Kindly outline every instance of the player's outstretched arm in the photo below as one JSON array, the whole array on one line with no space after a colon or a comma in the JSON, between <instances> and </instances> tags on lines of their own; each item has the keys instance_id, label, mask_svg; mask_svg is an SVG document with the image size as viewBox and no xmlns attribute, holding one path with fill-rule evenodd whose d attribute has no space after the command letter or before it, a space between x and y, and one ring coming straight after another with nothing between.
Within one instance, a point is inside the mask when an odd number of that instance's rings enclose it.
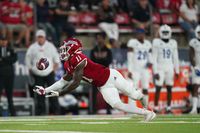
<instances>
[{"instance_id":1,"label":"player's outstretched arm","mask_svg":"<svg viewBox=\"0 0 200 133\"><path fill-rule=\"evenodd\" d=\"M61 90L67 85L68 85L69 81L70 81L72 76L67 74L65 75L59 80L52 85L46 88L45 88L42 86L35 86L33 90L35 92L40 95L44 95L47 94L48 96L48 93Z\"/></svg>"},{"instance_id":2,"label":"player's outstretched arm","mask_svg":"<svg viewBox=\"0 0 200 133\"><path fill-rule=\"evenodd\" d=\"M59 95L63 95L68 93L77 88L79 85L82 79L83 74L83 70L86 64L86 60L83 60L76 68L73 74L73 75L72 79L69 83L63 90L59 92Z\"/></svg>"},{"instance_id":3,"label":"player's outstretched arm","mask_svg":"<svg viewBox=\"0 0 200 133\"><path fill-rule=\"evenodd\" d=\"M63 77L52 85L46 88L45 87L45 92L46 94L51 92L52 91L58 91L64 89L64 87L68 85L70 80L71 80L71 78L72 76L68 74L65 74Z\"/></svg>"}]
</instances>

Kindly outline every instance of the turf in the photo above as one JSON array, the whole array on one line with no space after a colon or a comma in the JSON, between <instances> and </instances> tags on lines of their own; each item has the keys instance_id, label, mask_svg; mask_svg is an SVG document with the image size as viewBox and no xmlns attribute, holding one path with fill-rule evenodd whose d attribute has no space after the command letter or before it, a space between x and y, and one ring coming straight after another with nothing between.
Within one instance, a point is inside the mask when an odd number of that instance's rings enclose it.
<instances>
[{"instance_id":1,"label":"turf","mask_svg":"<svg viewBox=\"0 0 200 133\"><path fill-rule=\"evenodd\" d=\"M74 132L77 133L92 132L92 133L96 132L107 133L105 132L120 133L200 133L200 115L183 115L177 116L170 115L166 116L158 116L154 121L147 123L141 122L142 118L137 116L62 116L54 117L56 116L38 117L22 117L10 118L8 117L0 118L0 133L15 133L19 132L40 133L70 133Z\"/></svg>"}]
</instances>

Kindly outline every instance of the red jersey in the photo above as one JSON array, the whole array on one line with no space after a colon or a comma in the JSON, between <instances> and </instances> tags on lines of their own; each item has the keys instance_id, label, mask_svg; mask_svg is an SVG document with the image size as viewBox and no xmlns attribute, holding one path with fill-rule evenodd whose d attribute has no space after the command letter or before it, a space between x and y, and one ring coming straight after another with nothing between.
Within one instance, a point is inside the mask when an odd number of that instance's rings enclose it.
<instances>
[{"instance_id":1,"label":"red jersey","mask_svg":"<svg viewBox=\"0 0 200 133\"><path fill-rule=\"evenodd\" d=\"M73 73L76 68L81 62L85 60L86 62L86 66L84 67L83 74L83 80L84 80L98 87L100 87L104 85L108 79L110 74L110 72L109 68L103 66L99 64L95 63L88 58L88 57L81 53L76 53L74 56L64 63L64 68L67 72L69 74L73 74Z\"/></svg>"},{"instance_id":2,"label":"red jersey","mask_svg":"<svg viewBox=\"0 0 200 133\"><path fill-rule=\"evenodd\" d=\"M4 1L1 5L1 9L0 9L2 14L1 17L1 21L6 24L17 24L21 23L21 12L20 5L17 3L5 1L5 3Z\"/></svg>"}]
</instances>

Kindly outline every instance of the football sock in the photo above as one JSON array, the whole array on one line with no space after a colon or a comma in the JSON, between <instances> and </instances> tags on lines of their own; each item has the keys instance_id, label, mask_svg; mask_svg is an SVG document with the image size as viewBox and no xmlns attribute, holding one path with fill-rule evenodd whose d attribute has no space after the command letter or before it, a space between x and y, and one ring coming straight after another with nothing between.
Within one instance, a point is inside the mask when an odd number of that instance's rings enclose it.
<instances>
[{"instance_id":1,"label":"football sock","mask_svg":"<svg viewBox=\"0 0 200 133\"><path fill-rule=\"evenodd\" d=\"M197 97L193 97L192 100L192 111L195 111L197 109L198 99Z\"/></svg>"},{"instance_id":2,"label":"football sock","mask_svg":"<svg viewBox=\"0 0 200 133\"><path fill-rule=\"evenodd\" d=\"M197 107L200 108L200 96L198 96L198 102Z\"/></svg>"},{"instance_id":3,"label":"football sock","mask_svg":"<svg viewBox=\"0 0 200 133\"><path fill-rule=\"evenodd\" d=\"M135 106L131 106L127 104L125 104L121 102L117 103L114 105L114 109L115 108L122 111L129 113L137 114L142 115L144 115L148 113L149 111L145 109L139 108Z\"/></svg>"},{"instance_id":4,"label":"football sock","mask_svg":"<svg viewBox=\"0 0 200 133\"><path fill-rule=\"evenodd\" d=\"M166 110L169 111L171 110L171 106L167 106Z\"/></svg>"}]
</instances>

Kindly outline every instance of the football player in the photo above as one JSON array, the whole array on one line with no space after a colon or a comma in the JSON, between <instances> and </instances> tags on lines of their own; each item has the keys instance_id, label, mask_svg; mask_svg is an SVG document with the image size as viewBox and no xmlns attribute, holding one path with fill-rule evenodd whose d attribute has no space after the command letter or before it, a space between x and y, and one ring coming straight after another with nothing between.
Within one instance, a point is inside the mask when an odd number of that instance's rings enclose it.
<instances>
[{"instance_id":1,"label":"football player","mask_svg":"<svg viewBox=\"0 0 200 133\"><path fill-rule=\"evenodd\" d=\"M144 108L139 108L135 106L134 107L124 103L120 100L119 91L131 98L135 100L139 100L143 101L143 95L140 91L133 88L123 77L118 71L114 69L110 69L99 64L93 62L87 57L82 53L82 46L81 42L77 39L73 38L67 38L63 43L59 51L61 60L64 61L64 68L67 74L63 76L60 80L56 82L51 86L44 88L41 86L36 86L34 91L40 95L46 95L47 97L58 96L63 95L70 92L78 87L82 79L98 87L106 102L114 108L125 112L137 114L144 115L145 121L149 121L155 118L156 114L152 111L150 111ZM144 102L141 103L145 104Z\"/></svg>"},{"instance_id":2,"label":"football player","mask_svg":"<svg viewBox=\"0 0 200 133\"><path fill-rule=\"evenodd\" d=\"M159 34L160 38L157 38L153 40L152 56L153 60L153 70L155 81L156 91L155 96L155 100L154 102L155 106L154 110L157 111L158 111L158 103L159 99L160 91L163 86L163 84L165 84L167 89L167 106L166 111L167 113L171 113L171 105L172 91L172 87L174 84L174 69L175 71L176 78L178 77L179 73L179 62L178 55L177 44L176 40L172 39L171 38L172 33L171 28L167 25L162 25L159 30Z\"/></svg>"},{"instance_id":3,"label":"football player","mask_svg":"<svg viewBox=\"0 0 200 133\"><path fill-rule=\"evenodd\" d=\"M191 66L192 74L192 83L194 87L192 91L192 109L190 113L192 114L196 114L197 112L197 106L199 101L198 100L198 90L200 86L200 26L197 26L195 30L195 34L196 38L193 38L189 43L190 48L189 51L191 65L192 67Z\"/></svg>"},{"instance_id":4,"label":"football player","mask_svg":"<svg viewBox=\"0 0 200 133\"><path fill-rule=\"evenodd\" d=\"M150 42L151 41L146 40L145 37L145 30L143 29L136 29L136 39L130 39L127 45L128 47L127 60L128 58L128 67L129 75L128 73L129 78L133 79L134 83L137 86L135 87L139 87L139 81L141 81L141 85L144 96L145 101L147 106L148 106L148 91L150 78L150 74L148 68L153 65L149 62L151 62L151 56L152 46Z\"/></svg>"}]
</instances>

